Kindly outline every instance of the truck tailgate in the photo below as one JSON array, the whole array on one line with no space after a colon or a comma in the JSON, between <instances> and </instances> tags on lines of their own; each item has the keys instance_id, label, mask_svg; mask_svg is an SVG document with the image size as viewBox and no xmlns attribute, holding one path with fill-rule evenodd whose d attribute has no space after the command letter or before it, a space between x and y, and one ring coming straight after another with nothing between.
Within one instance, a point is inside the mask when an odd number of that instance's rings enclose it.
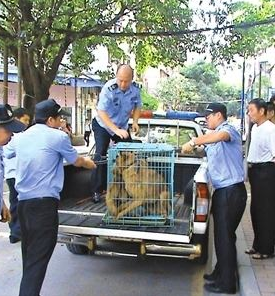
<instances>
[{"instance_id":1,"label":"truck tailgate","mask_svg":"<svg viewBox=\"0 0 275 296\"><path fill-rule=\"evenodd\" d=\"M141 226L111 225L107 225L102 219L106 211L106 206L104 201L95 205L89 197L82 200L68 199L61 203L59 211L59 231L72 234L91 235L106 237L112 237L132 239L143 240L151 240L189 243L190 239L190 221L193 220L189 218L192 214L191 207L183 203L183 196L180 195L175 197L175 214L176 218L173 226L149 227Z\"/></svg>"}]
</instances>

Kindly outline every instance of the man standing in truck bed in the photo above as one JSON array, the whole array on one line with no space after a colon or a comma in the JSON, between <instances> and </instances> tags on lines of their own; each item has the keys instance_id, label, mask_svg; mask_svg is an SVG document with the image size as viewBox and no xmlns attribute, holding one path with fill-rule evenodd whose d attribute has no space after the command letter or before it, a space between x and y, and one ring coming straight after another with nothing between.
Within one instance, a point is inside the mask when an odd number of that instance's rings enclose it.
<instances>
[{"instance_id":1,"label":"man standing in truck bed","mask_svg":"<svg viewBox=\"0 0 275 296\"><path fill-rule=\"evenodd\" d=\"M92 122L92 127L94 134L96 148L94 160L100 160L101 156L106 156L111 138L114 142L131 141L131 137L128 130L128 121L132 111L133 111L133 120L132 129L136 134L139 131L138 120L139 119L141 103L140 90L139 86L133 81L133 70L129 65L123 64L118 67L117 71L116 78L109 81L105 84L99 96L99 101L97 107L97 115ZM106 189L107 179L107 169L106 165L100 165L92 174L92 182L93 202L99 202L101 192Z\"/></svg>"}]
</instances>

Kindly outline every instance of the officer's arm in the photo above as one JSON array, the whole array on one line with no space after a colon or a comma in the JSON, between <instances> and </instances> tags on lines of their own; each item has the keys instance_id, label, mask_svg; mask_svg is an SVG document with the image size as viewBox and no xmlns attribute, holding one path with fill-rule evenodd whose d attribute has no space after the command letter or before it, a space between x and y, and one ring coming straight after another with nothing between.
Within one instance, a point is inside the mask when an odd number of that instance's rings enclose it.
<instances>
[{"instance_id":1,"label":"officer's arm","mask_svg":"<svg viewBox=\"0 0 275 296\"><path fill-rule=\"evenodd\" d=\"M135 108L133 111L133 121L134 123L138 123L138 120L140 116L140 108Z\"/></svg>"},{"instance_id":2,"label":"officer's arm","mask_svg":"<svg viewBox=\"0 0 275 296\"><path fill-rule=\"evenodd\" d=\"M202 145L207 144L214 143L222 141L228 141L230 140L230 136L229 132L222 130L224 131L216 131L208 133L209 134L202 135L196 138L192 138L192 140L194 143L194 144L199 146Z\"/></svg>"},{"instance_id":3,"label":"officer's arm","mask_svg":"<svg viewBox=\"0 0 275 296\"><path fill-rule=\"evenodd\" d=\"M83 167L87 169L94 169L96 168L96 164L88 157L83 157L79 156L76 160L74 164L73 165L77 167Z\"/></svg>"},{"instance_id":4,"label":"officer's arm","mask_svg":"<svg viewBox=\"0 0 275 296\"><path fill-rule=\"evenodd\" d=\"M115 133L116 133L116 132L119 128L112 122L109 116L106 111L101 110L97 110L98 115L103 122L105 126L106 126Z\"/></svg>"},{"instance_id":5,"label":"officer's arm","mask_svg":"<svg viewBox=\"0 0 275 296\"><path fill-rule=\"evenodd\" d=\"M230 134L226 131L216 131L197 137L193 137L189 142L185 143L182 147L182 153L189 153L191 152L199 146L206 144L217 143L215 142L225 141L229 141L230 139Z\"/></svg>"}]
</instances>

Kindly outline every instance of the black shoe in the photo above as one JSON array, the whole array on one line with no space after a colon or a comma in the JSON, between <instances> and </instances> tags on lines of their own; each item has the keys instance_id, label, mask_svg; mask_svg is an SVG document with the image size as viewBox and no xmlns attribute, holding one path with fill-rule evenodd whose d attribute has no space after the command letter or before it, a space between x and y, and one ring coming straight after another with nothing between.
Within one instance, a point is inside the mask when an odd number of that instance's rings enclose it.
<instances>
[{"instance_id":1,"label":"black shoe","mask_svg":"<svg viewBox=\"0 0 275 296\"><path fill-rule=\"evenodd\" d=\"M100 202L101 198L99 193L94 193L93 198L92 196L92 200L95 204L96 203Z\"/></svg>"},{"instance_id":2,"label":"black shoe","mask_svg":"<svg viewBox=\"0 0 275 296\"><path fill-rule=\"evenodd\" d=\"M228 289L220 287L217 284L213 283L206 283L204 286L205 290L212 293L229 294L235 294L236 292L236 288L226 288Z\"/></svg>"},{"instance_id":3,"label":"black shoe","mask_svg":"<svg viewBox=\"0 0 275 296\"><path fill-rule=\"evenodd\" d=\"M9 239L11 244L14 244L22 240L21 239L20 237L12 236L10 234Z\"/></svg>"},{"instance_id":4,"label":"black shoe","mask_svg":"<svg viewBox=\"0 0 275 296\"><path fill-rule=\"evenodd\" d=\"M217 280L217 274L214 270L211 274L204 274L203 278L208 281L213 282Z\"/></svg>"}]
</instances>

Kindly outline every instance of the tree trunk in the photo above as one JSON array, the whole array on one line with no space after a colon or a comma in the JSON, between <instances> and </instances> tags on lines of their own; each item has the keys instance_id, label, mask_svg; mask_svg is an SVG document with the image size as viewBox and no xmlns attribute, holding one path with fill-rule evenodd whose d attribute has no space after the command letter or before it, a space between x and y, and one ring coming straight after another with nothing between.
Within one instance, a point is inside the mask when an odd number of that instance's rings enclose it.
<instances>
[{"instance_id":1,"label":"tree trunk","mask_svg":"<svg viewBox=\"0 0 275 296\"><path fill-rule=\"evenodd\" d=\"M31 61L32 57L31 53L24 52L23 55L24 55L22 63L22 68L23 86L25 93L23 100L23 104L24 108L28 109L33 116L35 108L35 104L44 100L48 99L49 95L49 90L52 83L46 76L45 74L40 72L34 65L34 61Z\"/></svg>"},{"instance_id":2,"label":"tree trunk","mask_svg":"<svg viewBox=\"0 0 275 296\"><path fill-rule=\"evenodd\" d=\"M4 46L4 52L3 56L4 66L3 88L4 86L3 97L3 103L6 104L8 103L8 48L5 44Z\"/></svg>"}]
</instances>

